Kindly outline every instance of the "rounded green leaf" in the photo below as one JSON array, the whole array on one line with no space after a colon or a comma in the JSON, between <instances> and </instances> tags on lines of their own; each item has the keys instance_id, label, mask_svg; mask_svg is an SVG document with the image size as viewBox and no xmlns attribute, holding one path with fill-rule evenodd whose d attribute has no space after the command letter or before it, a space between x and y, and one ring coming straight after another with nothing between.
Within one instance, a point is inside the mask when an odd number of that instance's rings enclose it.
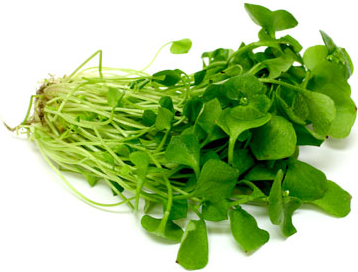
<instances>
[{"instance_id":1,"label":"rounded green leaf","mask_svg":"<svg viewBox=\"0 0 358 272\"><path fill-rule=\"evenodd\" d=\"M280 116L272 116L271 120L264 125L258 128L252 130L253 135L250 147L253 153L258 160L276 160L284 158L289 157L295 152L295 150L297 139L295 131L291 123L284 118Z\"/></svg>"},{"instance_id":2,"label":"rounded green leaf","mask_svg":"<svg viewBox=\"0 0 358 272\"><path fill-rule=\"evenodd\" d=\"M240 207L236 209L231 211L229 215L230 215L230 224L232 233L235 239L243 249L246 252L251 252L257 249L263 245L268 242L270 236L268 232L264 230L259 228L255 219L255 218L248 213Z\"/></svg>"},{"instance_id":3,"label":"rounded green leaf","mask_svg":"<svg viewBox=\"0 0 358 272\"><path fill-rule=\"evenodd\" d=\"M184 39L172 42L172 44L170 48L170 52L173 54L184 54L189 52L191 48L192 44L192 42L191 40L186 38L187 39Z\"/></svg>"},{"instance_id":4,"label":"rounded green leaf","mask_svg":"<svg viewBox=\"0 0 358 272\"><path fill-rule=\"evenodd\" d=\"M186 269L191 270L202 269L207 265L208 261L208 242L207 231L205 221L201 220L191 220L187 225L184 233L178 253L177 257L176 262Z\"/></svg>"},{"instance_id":5,"label":"rounded green leaf","mask_svg":"<svg viewBox=\"0 0 358 272\"><path fill-rule=\"evenodd\" d=\"M328 213L338 217L344 217L349 214L350 210L351 198L352 198L350 194L335 183L333 181L327 180L327 189L323 197L319 199L312 201L312 203L318 206Z\"/></svg>"},{"instance_id":6,"label":"rounded green leaf","mask_svg":"<svg viewBox=\"0 0 358 272\"><path fill-rule=\"evenodd\" d=\"M324 173L310 165L301 161L291 158L288 163L286 175L282 186L284 190L288 190L290 196L296 197L304 201L312 201L323 197L327 188L326 177Z\"/></svg>"}]
</instances>

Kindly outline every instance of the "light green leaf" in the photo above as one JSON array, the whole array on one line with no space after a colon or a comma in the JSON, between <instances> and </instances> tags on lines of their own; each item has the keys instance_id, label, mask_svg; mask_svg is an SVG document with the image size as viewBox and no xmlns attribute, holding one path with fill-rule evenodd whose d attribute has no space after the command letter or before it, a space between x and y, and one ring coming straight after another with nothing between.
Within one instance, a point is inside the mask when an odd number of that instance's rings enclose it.
<instances>
[{"instance_id":1,"label":"light green leaf","mask_svg":"<svg viewBox=\"0 0 358 272\"><path fill-rule=\"evenodd\" d=\"M304 201L310 201L318 199L323 197L327 188L326 177L324 173L310 165L301 161L291 158L288 163L286 175L282 186L284 190L288 190L290 196L296 197Z\"/></svg>"},{"instance_id":2,"label":"light green leaf","mask_svg":"<svg viewBox=\"0 0 358 272\"><path fill-rule=\"evenodd\" d=\"M302 93L307 103L309 110L309 119L312 123L314 131L320 138L324 139L328 134L330 130L332 123L335 118L336 114L336 110L334 102L331 98L326 95L320 93L309 91L304 91Z\"/></svg>"},{"instance_id":3,"label":"light green leaf","mask_svg":"<svg viewBox=\"0 0 358 272\"><path fill-rule=\"evenodd\" d=\"M293 197L287 197L285 198L284 199L284 219L280 225L282 233L287 237L288 237L296 233L297 231L292 222L292 218L294 211L298 209L302 205L302 201L300 199Z\"/></svg>"},{"instance_id":4,"label":"light green leaf","mask_svg":"<svg viewBox=\"0 0 358 272\"><path fill-rule=\"evenodd\" d=\"M180 227L171 221L167 221L165 226L165 230L164 233L160 231L159 232L159 227L162 220L160 219L154 218L148 215L144 215L141 220L141 224L143 228L147 230L147 231L156 235L176 242L180 242L182 238L184 232L183 231Z\"/></svg>"},{"instance_id":5,"label":"light green leaf","mask_svg":"<svg viewBox=\"0 0 358 272\"><path fill-rule=\"evenodd\" d=\"M208 242L206 226L205 221L201 220L191 220L187 225L184 233L178 253L177 257L176 262L186 269L191 270L202 269L207 265L208 261Z\"/></svg>"},{"instance_id":6,"label":"light green leaf","mask_svg":"<svg viewBox=\"0 0 358 272\"><path fill-rule=\"evenodd\" d=\"M264 230L259 228L256 221L254 217L253 217L248 213L240 207L236 209L230 211L230 224L232 233L235 239L243 249L246 252L251 252L256 250L267 242L268 242L270 236L268 232Z\"/></svg>"},{"instance_id":7,"label":"light green leaf","mask_svg":"<svg viewBox=\"0 0 358 272\"><path fill-rule=\"evenodd\" d=\"M229 157L228 155L229 164L232 164L233 158L234 149L236 141L240 135L240 134L249 129L259 127L265 124L271 119L271 115L268 113L263 117L252 120L240 120L232 117L230 113L230 108L223 110L217 122L217 124L230 136L229 141Z\"/></svg>"},{"instance_id":8,"label":"light green leaf","mask_svg":"<svg viewBox=\"0 0 358 272\"><path fill-rule=\"evenodd\" d=\"M357 110L356 106L354 102L349 96L350 90L345 90L344 87L345 86L333 84L327 84L318 91L326 95L331 98L334 102L336 110L336 115L331 125L328 135L337 138L344 138L348 136L355 121L356 120Z\"/></svg>"},{"instance_id":9,"label":"light green leaf","mask_svg":"<svg viewBox=\"0 0 358 272\"><path fill-rule=\"evenodd\" d=\"M327 50L326 46L321 45L318 45L310 47L304 52L303 59L304 63L307 68L312 71L313 70L314 70L316 66L325 60L328 54L328 50Z\"/></svg>"},{"instance_id":10,"label":"light green leaf","mask_svg":"<svg viewBox=\"0 0 358 272\"><path fill-rule=\"evenodd\" d=\"M158 131L165 130L169 130L171 129L171 125L174 115L171 111L165 108L161 107L158 110L158 114L156 118L155 125L158 130Z\"/></svg>"},{"instance_id":11,"label":"light green leaf","mask_svg":"<svg viewBox=\"0 0 358 272\"><path fill-rule=\"evenodd\" d=\"M173 54L184 54L189 52L191 48L192 44L192 42L191 40L186 38L181 40L173 41L171 46L170 48L170 52Z\"/></svg>"},{"instance_id":12,"label":"light green leaf","mask_svg":"<svg viewBox=\"0 0 358 272\"><path fill-rule=\"evenodd\" d=\"M283 171L279 169L272 185L269 197L269 206L268 204L269 215L270 219L273 224L278 225L281 223L283 216L284 211L283 202L283 196L281 186L282 181L283 177Z\"/></svg>"},{"instance_id":13,"label":"light green leaf","mask_svg":"<svg viewBox=\"0 0 358 272\"><path fill-rule=\"evenodd\" d=\"M318 206L328 213L338 217L344 217L349 214L350 210L351 196L348 192L344 190L338 185L332 181L327 180L327 189L323 197L319 199L312 201L312 203Z\"/></svg>"},{"instance_id":14,"label":"light green leaf","mask_svg":"<svg viewBox=\"0 0 358 272\"><path fill-rule=\"evenodd\" d=\"M204 202L202 206L202 215L204 219L208 221L212 221L216 222L226 220L228 219L228 215L229 203L226 199L222 199L215 201L211 201L209 200Z\"/></svg>"},{"instance_id":15,"label":"light green leaf","mask_svg":"<svg viewBox=\"0 0 358 272\"><path fill-rule=\"evenodd\" d=\"M167 161L188 166L192 168L198 177L200 171L199 167L200 163L200 147L199 142L196 136L192 134L183 134L179 136L173 136L170 142L167 147L165 154Z\"/></svg>"},{"instance_id":16,"label":"light green leaf","mask_svg":"<svg viewBox=\"0 0 358 272\"><path fill-rule=\"evenodd\" d=\"M238 178L238 171L224 162L220 160L213 160L211 159L206 162L203 167L200 174L195 192L195 195L198 196L205 198L203 199L214 200L221 199L230 197Z\"/></svg>"}]
</instances>

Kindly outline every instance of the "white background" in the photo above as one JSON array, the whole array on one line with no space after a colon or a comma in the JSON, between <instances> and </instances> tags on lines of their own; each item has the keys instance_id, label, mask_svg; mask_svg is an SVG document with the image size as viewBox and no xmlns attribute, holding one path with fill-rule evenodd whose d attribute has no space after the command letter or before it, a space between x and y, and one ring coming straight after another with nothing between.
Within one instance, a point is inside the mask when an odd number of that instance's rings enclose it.
<instances>
[{"instance_id":1,"label":"white background","mask_svg":"<svg viewBox=\"0 0 358 272\"><path fill-rule=\"evenodd\" d=\"M30 96L35 93L38 82L50 73L61 76L72 72L81 62L98 49L104 49L104 65L140 69L147 64L160 46L169 41L184 38L192 39L194 47L189 55L171 56L166 48L149 72L163 69L180 68L188 72L200 70L200 53L221 47L237 48L242 41L249 42L255 41L259 27L253 23L245 12L243 2L227 0L215 1L184 0L178 1L108 1L64 1L14 1L0 1L0 117L13 127L21 122L25 114ZM80 201L65 188L56 175L43 160L35 146L23 137L17 137L0 125L0 271L8 272L19 271L184 271L175 261L178 245L159 242L142 230L138 220L125 206L121 206L120 213L109 213L91 207ZM353 195L352 211L347 218L336 219L309 207L301 208L294 216L294 224L298 230L297 234L285 240L276 227L271 225L263 209L249 209L258 219L259 225L270 232L271 240L259 250L249 256L245 255L231 236L227 222L209 225L210 262L204 271L302 271L355 271L357 264L358 181L356 173L358 153L358 129L356 125L350 136L343 140L329 140L320 148L302 148L301 159L316 166ZM337 44L347 49L358 68L357 32L358 20L354 1L320 1L253 0L252 3L262 4L273 10L286 9L294 14L300 25L289 32L306 47L322 43L318 31L322 29L332 36ZM358 102L358 81L355 73L350 81L354 100ZM85 185L79 185L91 195L96 194Z\"/></svg>"}]
</instances>

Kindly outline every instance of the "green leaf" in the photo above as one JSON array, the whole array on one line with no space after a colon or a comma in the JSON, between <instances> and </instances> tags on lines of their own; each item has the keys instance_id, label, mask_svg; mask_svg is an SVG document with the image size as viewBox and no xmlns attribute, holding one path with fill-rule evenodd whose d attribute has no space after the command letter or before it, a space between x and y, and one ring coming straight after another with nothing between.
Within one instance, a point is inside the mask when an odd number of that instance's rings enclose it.
<instances>
[{"instance_id":1,"label":"green leaf","mask_svg":"<svg viewBox=\"0 0 358 272\"><path fill-rule=\"evenodd\" d=\"M174 113L174 110L172 98L168 96L164 96L160 98L159 102L160 106L169 110Z\"/></svg>"},{"instance_id":2,"label":"green leaf","mask_svg":"<svg viewBox=\"0 0 358 272\"><path fill-rule=\"evenodd\" d=\"M271 38L274 38L275 31L279 31L289 29L295 27L298 23L292 14L284 10L280 10L272 11L262 6L258 5L249 4L245 3L245 8L249 15L252 20L258 25L263 27ZM263 33L261 33L262 38Z\"/></svg>"},{"instance_id":3,"label":"green leaf","mask_svg":"<svg viewBox=\"0 0 358 272\"><path fill-rule=\"evenodd\" d=\"M155 125L158 131L166 130L170 130L171 128L171 126L174 115L170 110L161 107L161 108L158 109L158 114L156 118Z\"/></svg>"},{"instance_id":4,"label":"green leaf","mask_svg":"<svg viewBox=\"0 0 358 272\"><path fill-rule=\"evenodd\" d=\"M328 60L335 62L341 65L342 69L345 71L347 79L350 77L353 72L353 66L350 58L347 52L341 48L336 45L330 36L321 30L320 33L325 44L328 50L329 56L328 55Z\"/></svg>"},{"instance_id":5,"label":"green leaf","mask_svg":"<svg viewBox=\"0 0 358 272\"><path fill-rule=\"evenodd\" d=\"M284 118L283 117L274 115L269 122L258 128L252 130L253 135L252 139L250 143L250 147L253 153L258 160L276 160L288 157L290 157L295 151L296 144L297 140L296 136L295 131L291 123Z\"/></svg>"},{"instance_id":6,"label":"green leaf","mask_svg":"<svg viewBox=\"0 0 358 272\"><path fill-rule=\"evenodd\" d=\"M173 86L181 80L181 75L178 71L174 70L164 70L153 74L152 80L161 84L165 86Z\"/></svg>"},{"instance_id":7,"label":"green leaf","mask_svg":"<svg viewBox=\"0 0 358 272\"><path fill-rule=\"evenodd\" d=\"M188 166L192 168L198 177L200 171L199 167L200 163L200 146L198 140L196 136L192 134L183 134L179 136L173 136L170 142L167 147L165 154L165 158L166 158L168 162L171 162Z\"/></svg>"},{"instance_id":8,"label":"green leaf","mask_svg":"<svg viewBox=\"0 0 358 272\"><path fill-rule=\"evenodd\" d=\"M253 120L265 116L271 105L271 101L270 100L266 95L262 94L263 95L256 95L249 97L243 97L241 101L242 104L234 107L230 109L230 114L233 118L241 120Z\"/></svg>"},{"instance_id":9,"label":"green leaf","mask_svg":"<svg viewBox=\"0 0 358 272\"><path fill-rule=\"evenodd\" d=\"M292 49L295 51L293 52L299 53L303 48L301 44L295 39L291 36L290 35L286 35L282 37L278 40L282 43L285 43L292 47Z\"/></svg>"},{"instance_id":10,"label":"green leaf","mask_svg":"<svg viewBox=\"0 0 358 272\"><path fill-rule=\"evenodd\" d=\"M233 158L234 149L236 141L240 134L249 129L262 126L266 123L271 119L271 115L268 113L263 117L252 120L240 120L231 116L230 112L230 108L223 111L216 123L230 136L229 141L229 164L232 164Z\"/></svg>"},{"instance_id":11,"label":"green leaf","mask_svg":"<svg viewBox=\"0 0 358 272\"><path fill-rule=\"evenodd\" d=\"M235 100L239 100L244 96L249 97L256 94L263 94L263 84L254 76L250 74L246 74L242 75L239 75L231 78L223 84L224 89L226 96L230 99Z\"/></svg>"},{"instance_id":12,"label":"green leaf","mask_svg":"<svg viewBox=\"0 0 358 272\"><path fill-rule=\"evenodd\" d=\"M194 74L194 85L196 86L203 82L203 81L205 78L206 74L206 70L202 70L197 72Z\"/></svg>"},{"instance_id":13,"label":"green leaf","mask_svg":"<svg viewBox=\"0 0 358 272\"><path fill-rule=\"evenodd\" d=\"M235 192L238 191L238 193L240 196L240 203L238 204L245 204L245 203L266 197L266 195L253 183L249 181L245 180L241 180L240 182L239 180L237 187L235 188Z\"/></svg>"},{"instance_id":14,"label":"green leaf","mask_svg":"<svg viewBox=\"0 0 358 272\"><path fill-rule=\"evenodd\" d=\"M171 207L170 212L168 219L169 220L175 220L188 217L187 216L188 206L188 201L185 199L181 199L177 200L174 200ZM166 202L164 202L163 208L163 212L165 212L166 208Z\"/></svg>"},{"instance_id":15,"label":"green leaf","mask_svg":"<svg viewBox=\"0 0 358 272\"><path fill-rule=\"evenodd\" d=\"M286 54L282 54L281 56L271 59L265 60L262 63L267 66L268 69L270 73L269 74L268 78L273 79L274 79L280 76L289 69L292 65L294 61L294 60L290 55Z\"/></svg>"},{"instance_id":16,"label":"green leaf","mask_svg":"<svg viewBox=\"0 0 358 272\"><path fill-rule=\"evenodd\" d=\"M329 135L335 138L344 138L348 136L355 121L356 120L357 110L356 106L354 102L350 97L349 92L350 94L350 89L346 90L344 85L330 84L326 84L324 87L317 91L331 98L334 102L336 110L336 114L334 119L328 132L328 136Z\"/></svg>"},{"instance_id":17,"label":"green leaf","mask_svg":"<svg viewBox=\"0 0 358 272\"><path fill-rule=\"evenodd\" d=\"M204 52L201 57L203 60L203 62L206 57L209 61L208 65L209 64L214 63L214 62L227 61L229 57L232 52L232 50L230 49L219 48L215 50L208 52ZM205 62L204 63L205 65Z\"/></svg>"},{"instance_id":18,"label":"green leaf","mask_svg":"<svg viewBox=\"0 0 358 272\"><path fill-rule=\"evenodd\" d=\"M336 110L334 102L331 98L326 95L320 93L307 91L302 92L302 93L307 103L309 110L309 114L308 118L312 123L314 131L317 135L323 139L327 136L330 130L332 123L335 118L336 114Z\"/></svg>"},{"instance_id":19,"label":"green leaf","mask_svg":"<svg viewBox=\"0 0 358 272\"><path fill-rule=\"evenodd\" d=\"M328 48L322 45L317 45L315 46L310 47L304 52L303 59L304 63L307 68L312 71L314 70L317 65L323 62L326 58L328 54Z\"/></svg>"},{"instance_id":20,"label":"green leaf","mask_svg":"<svg viewBox=\"0 0 358 272\"><path fill-rule=\"evenodd\" d=\"M162 220L160 219L154 218L148 215L144 215L141 219L141 226L149 232L161 237L171 240L175 242L180 242L183 236L183 230L177 225L173 222L171 221L167 221L164 233L162 233L159 229L160 224Z\"/></svg>"},{"instance_id":21,"label":"green leaf","mask_svg":"<svg viewBox=\"0 0 358 272\"><path fill-rule=\"evenodd\" d=\"M264 230L259 228L255 219L248 213L239 206L237 209L230 211L230 224L232 233L235 239L243 249L246 252L251 252L256 250L267 242L268 242L270 236L268 232Z\"/></svg>"},{"instance_id":22,"label":"green leaf","mask_svg":"<svg viewBox=\"0 0 358 272\"><path fill-rule=\"evenodd\" d=\"M292 222L292 218L294 211L298 209L302 205L302 201L300 199L293 197L288 197L284 198L284 218L280 226L281 228L282 233L287 237L288 237L296 233L297 231Z\"/></svg>"},{"instance_id":23,"label":"green leaf","mask_svg":"<svg viewBox=\"0 0 358 272\"><path fill-rule=\"evenodd\" d=\"M278 225L281 223L283 216L284 211L283 202L283 198L281 186L283 178L283 171L279 170L275 178L270 191L269 200L268 211L269 209L269 216L272 223Z\"/></svg>"},{"instance_id":24,"label":"green leaf","mask_svg":"<svg viewBox=\"0 0 358 272\"><path fill-rule=\"evenodd\" d=\"M157 116L154 111L150 110L144 110L142 117L142 122L144 125L149 127L155 124Z\"/></svg>"},{"instance_id":25,"label":"green leaf","mask_svg":"<svg viewBox=\"0 0 358 272\"><path fill-rule=\"evenodd\" d=\"M220 160L220 158L218 154L214 151L210 149L211 150L209 150L203 154L201 155L200 164L202 167L208 160L212 159L216 160Z\"/></svg>"},{"instance_id":26,"label":"green leaf","mask_svg":"<svg viewBox=\"0 0 358 272\"><path fill-rule=\"evenodd\" d=\"M290 196L296 197L304 201L312 201L323 197L327 188L326 177L324 173L310 165L301 161L291 158L288 163L286 175L283 184L283 190L288 190Z\"/></svg>"},{"instance_id":27,"label":"green leaf","mask_svg":"<svg viewBox=\"0 0 358 272\"><path fill-rule=\"evenodd\" d=\"M203 106L203 103L199 98L195 97L185 103L183 110L183 114L188 118L189 122L194 123L196 120Z\"/></svg>"},{"instance_id":28,"label":"green leaf","mask_svg":"<svg viewBox=\"0 0 358 272\"><path fill-rule=\"evenodd\" d=\"M202 206L202 215L204 219L208 221L212 221L216 222L226 220L228 219L228 215L229 203L226 199L222 199L215 201L211 201L209 200L204 202Z\"/></svg>"},{"instance_id":29,"label":"green leaf","mask_svg":"<svg viewBox=\"0 0 358 272\"><path fill-rule=\"evenodd\" d=\"M208 244L207 231L205 221L201 220L190 220L186 227L181 243L177 256L176 262L186 269L189 270L194 270L203 268L207 265L208 261Z\"/></svg>"},{"instance_id":30,"label":"green leaf","mask_svg":"<svg viewBox=\"0 0 358 272\"><path fill-rule=\"evenodd\" d=\"M272 11L262 6L245 3L245 8L246 10L253 22L260 26L262 26L272 37L274 34L273 16Z\"/></svg>"},{"instance_id":31,"label":"green leaf","mask_svg":"<svg viewBox=\"0 0 358 272\"><path fill-rule=\"evenodd\" d=\"M310 202L318 206L328 213L333 215L337 217L344 217L349 214L350 210L351 196L348 192L344 190L338 185L332 181L327 180L327 189L323 197Z\"/></svg>"},{"instance_id":32,"label":"green leaf","mask_svg":"<svg viewBox=\"0 0 358 272\"><path fill-rule=\"evenodd\" d=\"M200 114L197 120L197 124L208 134L210 134L216 124L217 119L218 120L222 110L220 103L217 99L212 99L204 104L204 108Z\"/></svg>"},{"instance_id":33,"label":"green leaf","mask_svg":"<svg viewBox=\"0 0 358 272\"><path fill-rule=\"evenodd\" d=\"M195 195L203 198L209 200L216 200L225 198L230 197L238 178L238 171L230 166L224 162L220 160L208 160L202 168L197 184Z\"/></svg>"},{"instance_id":34,"label":"green leaf","mask_svg":"<svg viewBox=\"0 0 358 272\"><path fill-rule=\"evenodd\" d=\"M173 54L184 54L189 52L191 48L192 44L192 42L191 40L186 38L181 40L173 41L171 46L170 48L170 52Z\"/></svg>"},{"instance_id":35,"label":"green leaf","mask_svg":"<svg viewBox=\"0 0 358 272\"><path fill-rule=\"evenodd\" d=\"M270 180L274 180L276 173L273 169L268 168L267 166L262 163L257 163L245 176L244 178L247 180L252 181L259 181Z\"/></svg>"},{"instance_id":36,"label":"green leaf","mask_svg":"<svg viewBox=\"0 0 358 272\"><path fill-rule=\"evenodd\" d=\"M272 12L273 14L273 22L275 31L279 31L293 28L297 26L298 24L297 20L295 19L293 15L285 10L277 10Z\"/></svg>"},{"instance_id":37,"label":"green leaf","mask_svg":"<svg viewBox=\"0 0 358 272\"><path fill-rule=\"evenodd\" d=\"M305 145L320 146L323 142L325 140L321 139L317 139L312 131L308 129L304 126L300 125L296 125L294 124L293 126L295 130L297 138L297 144L298 146L303 145Z\"/></svg>"},{"instance_id":38,"label":"green leaf","mask_svg":"<svg viewBox=\"0 0 358 272\"><path fill-rule=\"evenodd\" d=\"M233 155L233 161L232 166L239 170L239 175L243 174L245 172L255 164L254 158L253 158L248 149L235 149Z\"/></svg>"},{"instance_id":39,"label":"green leaf","mask_svg":"<svg viewBox=\"0 0 358 272\"><path fill-rule=\"evenodd\" d=\"M124 95L124 93L121 93L118 89L113 87L109 87L106 95L107 99L107 102L109 106L114 107L118 106L118 104L123 97Z\"/></svg>"}]
</instances>

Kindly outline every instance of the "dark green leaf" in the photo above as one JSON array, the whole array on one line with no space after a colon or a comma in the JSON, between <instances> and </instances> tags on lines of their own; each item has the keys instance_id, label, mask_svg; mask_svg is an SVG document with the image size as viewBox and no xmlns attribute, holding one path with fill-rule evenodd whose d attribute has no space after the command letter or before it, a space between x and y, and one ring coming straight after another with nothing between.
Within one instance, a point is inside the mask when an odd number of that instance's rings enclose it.
<instances>
[{"instance_id":1,"label":"dark green leaf","mask_svg":"<svg viewBox=\"0 0 358 272\"><path fill-rule=\"evenodd\" d=\"M202 70L197 72L194 74L194 85L196 86L203 82L204 79L206 75L206 70Z\"/></svg>"},{"instance_id":2,"label":"dark green leaf","mask_svg":"<svg viewBox=\"0 0 358 272\"><path fill-rule=\"evenodd\" d=\"M183 113L188 119L191 123L194 123L196 120L203 106L203 103L199 98L195 97L190 100L186 102L184 106Z\"/></svg>"},{"instance_id":3,"label":"dark green leaf","mask_svg":"<svg viewBox=\"0 0 358 272\"><path fill-rule=\"evenodd\" d=\"M149 127L155 124L157 116L154 111L150 110L144 110L142 118L142 122L144 125Z\"/></svg>"},{"instance_id":4,"label":"dark green leaf","mask_svg":"<svg viewBox=\"0 0 358 272\"><path fill-rule=\"evenodd\" d=\"M152 80L161 84L165 86L172 86L179 82L181 79L181 74L174 70L164 70L153 74L153 78Z\"/></svg>"},{"instance_id":5,"label":"dark green leaf","mask_svg":"<svg viewBox=\"0 0 358 272\"><path fill-rule=\"evenodd\" d=\"M258 128L252 130L253 134L252 139L250 143L250 147L253 153L258 160L276 160L288 157L290 157L295 151L296 144L297 140L296 136L295 131L291 123L284 118L280 116L275 116L274 114L269 122L262 126Z\"/></svg>"},{"instance_id":6,"label":"dark green leaf","mask_svg":"<svg viewBox=\"0 0 358 272\"><path fill-rule=\"evenodd\" d=\"M294 124L293 126L295 130L297 138L297 145L305 145L320 146L323 142L325 140L321 139L317 139L313 134L312 131L308 129L304 126L300 125L296 125Z\"/></svg>"},{"instance_id":7,"label":"dark green leaf","mask_svg":"<svg viewBox=\"0 0 358 272\"><path fill-rule=\"evenodd\" d=\"M160 106L169 110L174 113L174 109L173 104L171 97L167 96L163 96L159 101Z\"/></svg>"}]
</instances>

